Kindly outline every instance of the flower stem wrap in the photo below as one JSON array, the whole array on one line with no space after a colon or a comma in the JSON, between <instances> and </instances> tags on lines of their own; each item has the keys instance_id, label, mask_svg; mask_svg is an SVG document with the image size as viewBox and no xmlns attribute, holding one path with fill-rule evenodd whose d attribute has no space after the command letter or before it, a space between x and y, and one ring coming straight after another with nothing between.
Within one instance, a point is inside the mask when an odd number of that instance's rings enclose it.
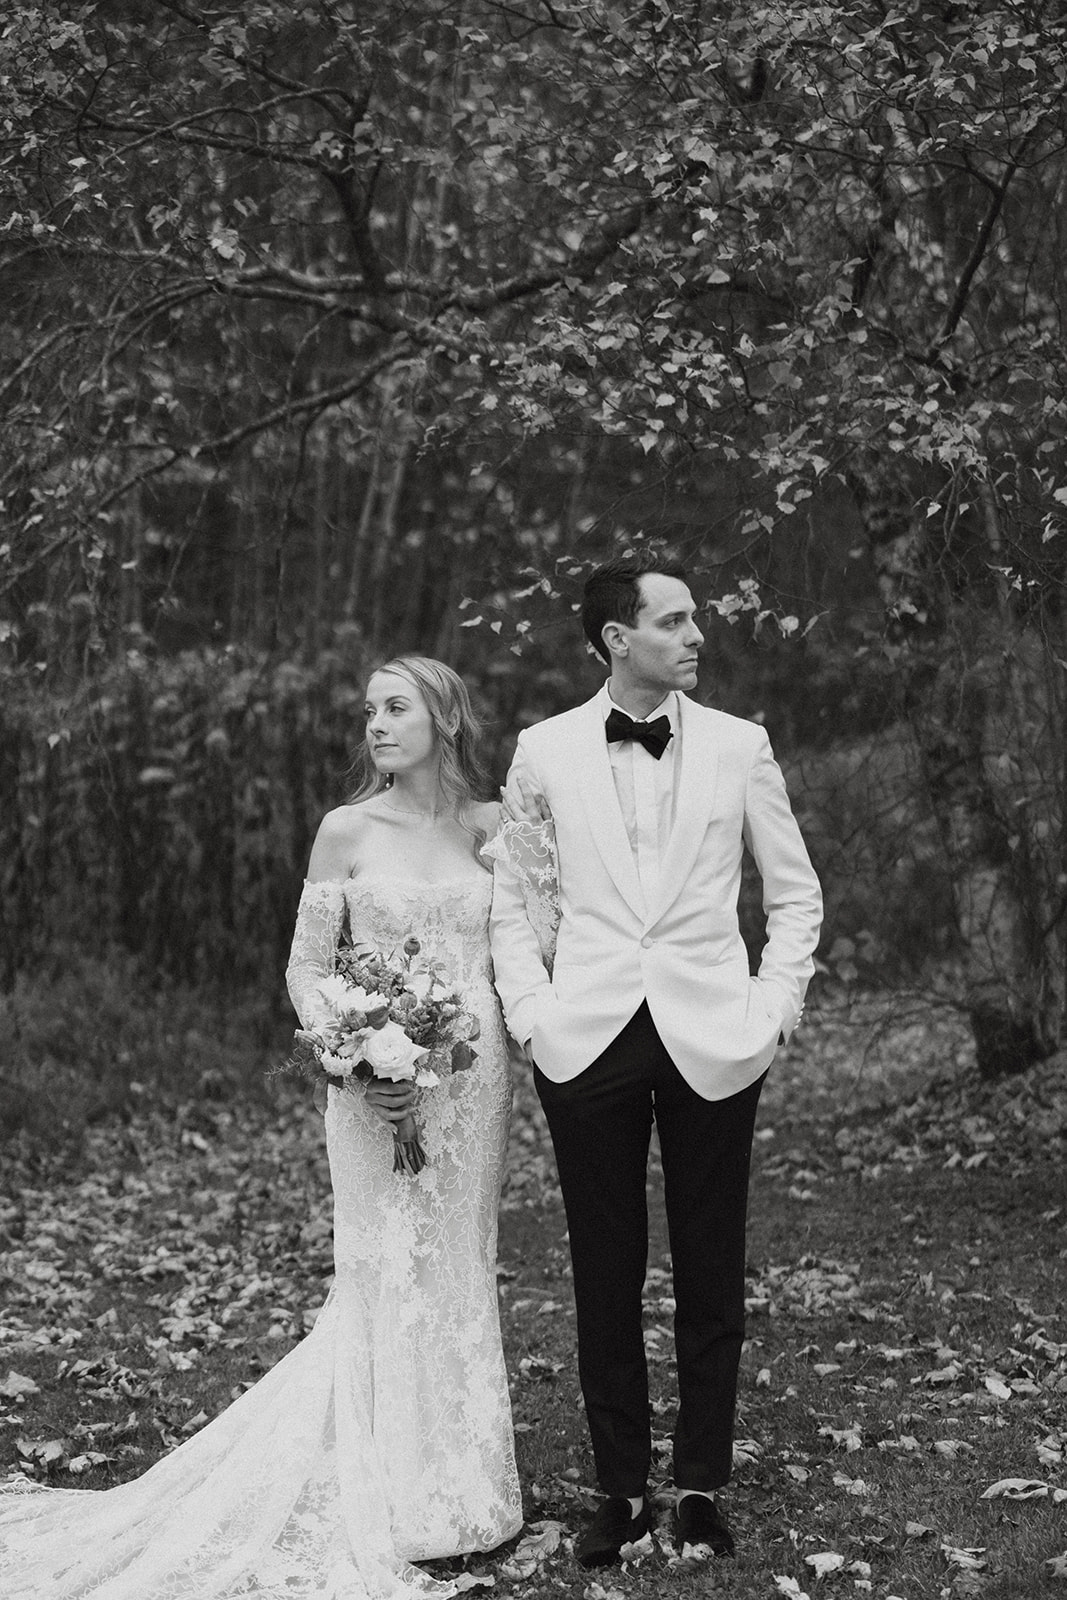
<instances>
[{"instance_id":1,"label":"flower stem wrap","mask_svg":"<svg viewBox=\"0 0 1067 1600\"><path fill-rule=\"evenodd\" d=\"M394 1158L393 1171L417 1175L426 1164L426 1156L420 1141L418 1128L413 1115L409 1114L398 1123L394 1124Z\"/></svg>"}]
</instances>

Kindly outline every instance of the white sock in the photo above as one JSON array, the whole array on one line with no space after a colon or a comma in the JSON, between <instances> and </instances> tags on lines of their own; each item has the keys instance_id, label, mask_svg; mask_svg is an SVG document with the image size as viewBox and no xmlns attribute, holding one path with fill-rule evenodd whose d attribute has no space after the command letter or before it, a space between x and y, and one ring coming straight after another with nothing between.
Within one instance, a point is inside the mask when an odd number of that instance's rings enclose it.
<instances>
[{"instance_id":1,"label":"white sock","mask_svg":"<svg viewBox=\"0 0 1067 1600\"><path fill-rule=\"evenodd\" d=\"M631 1508L632 1517L636 1518L642 1510L644 1503L644 1496L639 1497L627 1497Z\"/></svg>"},{"instance_id":2,"label":"white sock","mask_svg":"<svg viewBox=\"0 0 1067 1600\"><path fill-rule=\"evenodd\" d=\"M680 1502L684 1497L690 1495L701 1495L714 1503L715 1495L715 1491L700 1491L687 1489L677 1491L676 1504Z\"/></svg>"}]
</instances>

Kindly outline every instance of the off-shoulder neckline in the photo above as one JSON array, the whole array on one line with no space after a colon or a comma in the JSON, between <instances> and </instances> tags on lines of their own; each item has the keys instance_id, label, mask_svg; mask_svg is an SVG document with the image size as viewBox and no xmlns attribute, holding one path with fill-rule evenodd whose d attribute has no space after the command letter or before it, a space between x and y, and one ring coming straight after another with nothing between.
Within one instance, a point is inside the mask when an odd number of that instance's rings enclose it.
<instances>
[{"instance_id":1,"label":"off-shoulder neckline","mask_svg":"<svg viewBox=\"0 0 1067 1600\"><path fill-rule=\"evenodd\" d=\"M340 879L335 878L314 880L304 879L304 888L335 887L343 889L349 885L358 886L369 882L382 883L400 888L421 889L462 886L475 887L491 881L491 873L486 869L482 869L480 878L474 878L468 875L440 879L402 878L386 873L362 873L358 877L350 876Z\"/></svg>"}]
</instances>

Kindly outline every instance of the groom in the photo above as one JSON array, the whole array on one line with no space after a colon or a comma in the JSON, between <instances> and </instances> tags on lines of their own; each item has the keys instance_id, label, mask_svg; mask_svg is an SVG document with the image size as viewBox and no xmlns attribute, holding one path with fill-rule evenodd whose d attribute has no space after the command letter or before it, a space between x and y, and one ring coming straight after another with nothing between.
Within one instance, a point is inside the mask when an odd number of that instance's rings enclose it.
<instances>
[{"instance_id":1,"label":"groom","mask_svg":"<svg viewBox=\"0 0 1067 1600\"><path fill-rule=\"evenodd\" d=\"M497 864L491 937L496 980L510 1031L534 1062L535 1082L551 1133L568 1223L577 1312L579 1373L600 1487L606 1496L576 1546L583 1567L607 1566L652 1526L647 1496L652 1441L641 1308L648 1244L646 1169L652 1121L658 1129L673 1272L679 1408L673 1443L677 1543L732 1556L734 1541L714 1495L730 1477L737 1376L744 1331L744 1243L750 1151L760 1087L780 1041L787 1039L800 1017L821 918L820 891L764 729L690 700L703 639L683 570L653 551L599 567L585 585L582 626L611 675L592 701L522 732L507 784L518 810L532 801L553 818L559 867L560 923L552 976L546 971L516 876ZM757 976L752 978L736 915L743 851L747 845L761 874L768 932Z\"/></svg>"}]
</instances>

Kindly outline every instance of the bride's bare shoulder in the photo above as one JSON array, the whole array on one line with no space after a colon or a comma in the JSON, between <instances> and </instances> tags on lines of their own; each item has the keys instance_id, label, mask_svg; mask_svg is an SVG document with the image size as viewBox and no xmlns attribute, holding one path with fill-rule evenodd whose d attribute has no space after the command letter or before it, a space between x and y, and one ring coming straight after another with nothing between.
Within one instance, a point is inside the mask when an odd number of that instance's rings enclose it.
<instances>
[{"instance_id":1,"label":"bride's bare shoulder","mask_svg":"<svg viewBox=\"0 0 1067 1600\"><path fill-rule=\"evenodd\" d=\"M366 827L368 821L374 814L377 808L374 804L375 796L371 800L350 802L340 805L325 813L319 825L319 834L330 837L347 837L357 835Z\"/></svg>"},{"instance_id":2,"label":"bride's bare shoulder","mask_svg":"<svg viewBox=\"0 0 1067 1600\"><path fill-rule=\"evenodd\" d=\"M311 880L336 878L343 879L352 875L352 868L358 853L360 843L373 819L373 805L369 802L354 802L341 805L326 813L320 822L312 848L307 877Z\"/></svg>"}]
</instances>

